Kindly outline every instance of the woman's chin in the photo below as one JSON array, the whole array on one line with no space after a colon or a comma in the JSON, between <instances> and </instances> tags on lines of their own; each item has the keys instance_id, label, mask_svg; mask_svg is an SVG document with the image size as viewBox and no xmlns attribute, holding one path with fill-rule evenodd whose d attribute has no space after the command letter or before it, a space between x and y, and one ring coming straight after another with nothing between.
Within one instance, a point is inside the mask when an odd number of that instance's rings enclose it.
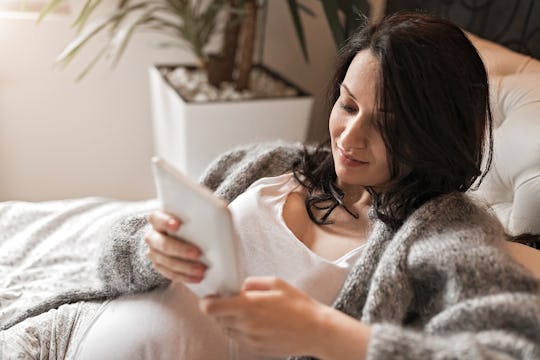
<instances>
[{"instance_id":1,"label":"woman's chin","mask_svg":"<svg viewBox=\"0 0 540 360\"><path fill-rule=\"evenodd\" d=\"M362 174L354 169L340 167L336 168L337 182L338 186L342 187L345 186L365 186L364 180Z\"/></svg>"}]
</instances>

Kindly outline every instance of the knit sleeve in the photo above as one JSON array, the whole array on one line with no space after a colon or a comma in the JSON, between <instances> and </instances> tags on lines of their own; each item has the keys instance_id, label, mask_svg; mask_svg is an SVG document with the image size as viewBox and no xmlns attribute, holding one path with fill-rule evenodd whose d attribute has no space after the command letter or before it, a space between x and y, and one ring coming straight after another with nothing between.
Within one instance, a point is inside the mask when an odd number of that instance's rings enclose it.
<instances>
[{"instance_id":1,"label":"knit sleeve","mask_svg":"<svg viewBox=\"0 0 540 360\"><path fill-rule=\"evenodd\" d=\"M415 330L406 327L385 323L374 324L371 328L371 339L369 344L367 360L398 359L402 360L447 359L477 360L522 359L527 360L540 359L540 319L538 315L540 311L540 304L537 297L526 296L512 304L513 311L501 316L497 313L508 307L504 300L497 305L492 305L489 309L472 307L468 311L472 313L484 313L485 318L482 326L471 327L466 325L459 330L449 331L438 331L432 332ZM493 319L486 318L492 314L497 319L506 318L508 322L502 322L493 326Z\"/></svg>"},{"instance_id":2,"label":"knit sleeve","mask_svg":"<svg viewBox=\"0 0 540 360\"><path fill-rule=\"evenodd\" d=\"M409 279L414 295L404 320L377 321L371 324L371 335L367 356L367 360L386 360L390 359L409 360L450 359L477 360L520 359L527 360L540 359L540 283L523 269L519 269L517 264L505 263L503 255L499 259L501 264L491 265L491 270L481 269L482 263L472 262L466 256L460 261L450 256L447 261L455 271L441 271L432 265L437 262L419 261L412 269L417 275ZM494 258L488 250L475 256L484 256L486 267ZM436 258L436 254L426 251L425 258ZM469 281L462 280L460 276L468 277ZM460 273L472 273L472 275L460 275ZM510 276L500 275L506 271Z\"/></svg>"},{"instance_id":3,"label":"knit sleeve","mask_svg":"<svg viewBox=\"0 0 540 360\"><path fill-rule=\"evenodd\" d=\"M371 338L367 358L371 360L388 359L540 359L540 281L512 259L504 250L500 224L488 214L474 207L469 203L465 203L455 221L449 220L443 228L436 225L441 223L422 220L422 229L416 228L416 238L409 248L404 272L412 294L405 311L401 317L376 320L372 322ZM392 301L392 295L371 307L376 311L389 308L382 303ZM459 216L469 216L468 220ZM431 215L437 211L432 208Z\"/></svg>"},{"instance_id":4,"label":"knit sleeve","mask_svg":"<svg viewBox=\"0 0 540 360\"><path fill-rule=\"evenodd\" d=\"M98 274L103 283L105 288L109 293L118 294L125 294L142 292L150 290L157 287L166 285L171 282L156 271L149 260L146 256L147 246L144 240L144 235L149 229L149 224L144 216L130 216L113 225L108 236L102 244L101 249L101 253L98 260Z\"/></svg>"},{"instance_id":5,"label":"knit sleeve","mask_svg":"<svg viewBox=\"0 0 540 360\"><path fill-rule=\"evenodd\" d=\"M252 183L261 178L281 175L292 170L293 163L301 157L304 149L303 145L299 143L291 143L280 141L273 142L247 145L241 146L223 154L210 164L200 179L201 183L211 189L218 196L229 202L233 201L236 197L247 189Z\"/></svg>"},{"instance_id":6,"label":"knit sleeve","mask_svg":"<svg viewBox=\"0 0 540 360\"><path fill-rule=\"evenodd\" d=\"M434 277L442 281L437 285L441 292L431 292L426 284L420 287L413 285L417 291L423 289L432 295L415 295L414 302L422 302L407 320L402 322L384 321L371 324L371 334L367 359L371 360L394 359L406 360L449 359L493 360L498 359L522 359L527 360L540 359L540 289L539 282L524 272L515 274L513 278L514 284L498 284L495 277L490 277L493 273L480 270L475 274L481 277L486 275L485 286L479 285L476 290L468 290L460 294L464 283L460 281L446 281L438 275ZM461 271L467 268L457 262L456 270ZM429 277L427 268L421 275ZM509 272L516 269L506 268ZM427 316L427 321L420 320Z\"/></svg>"}]
</instances>

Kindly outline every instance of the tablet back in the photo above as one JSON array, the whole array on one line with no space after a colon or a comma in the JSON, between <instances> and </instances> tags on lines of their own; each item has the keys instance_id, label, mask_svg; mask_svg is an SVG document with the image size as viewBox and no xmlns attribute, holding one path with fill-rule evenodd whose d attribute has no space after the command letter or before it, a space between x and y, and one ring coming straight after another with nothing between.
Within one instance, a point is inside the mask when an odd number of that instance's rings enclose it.
<instances>
[{"instance_id":1,"label":"tablet back","mask_svg":"<svg viewBox=\"0 0 540 360\"><path fill-rule=\"evenodd\" d=\"M200 297L212 294L228 295L238 292L240 288L239 272L237 267L236 246L237 239L233 224L231 215L226 202L216 197L206 188L194 182L174 168L163 159L155 157L152 160L154 179L158 197L162 210L175 215L182 221L182 225L177 233L169 234L181 238L197 245L203 253L202 262L209 266L205 277L200 284L185 284Z\"/></svg>"}]
</instances>

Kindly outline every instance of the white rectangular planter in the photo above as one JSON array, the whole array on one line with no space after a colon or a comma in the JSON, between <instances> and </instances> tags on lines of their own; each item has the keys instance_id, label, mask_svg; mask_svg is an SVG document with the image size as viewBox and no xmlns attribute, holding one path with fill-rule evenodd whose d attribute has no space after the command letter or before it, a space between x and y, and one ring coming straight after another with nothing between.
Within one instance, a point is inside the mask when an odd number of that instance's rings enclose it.
<instances>
[{"instance_id":1,"label":"white rectangular planter","mask_svg":"<svg viewBox=\"0 0 540 360\"><path fill-rule=\"evenodd\" d=\"M305 141L307 133L313 99L311 96L306 96L221 102L186 103L164 78L156 66L149 69L153 112L154 146L156 154L164 158L193 179L197 180L210 162L220 154L239 145L277 140L294 141Z\"/></svg>"}]
</instances>

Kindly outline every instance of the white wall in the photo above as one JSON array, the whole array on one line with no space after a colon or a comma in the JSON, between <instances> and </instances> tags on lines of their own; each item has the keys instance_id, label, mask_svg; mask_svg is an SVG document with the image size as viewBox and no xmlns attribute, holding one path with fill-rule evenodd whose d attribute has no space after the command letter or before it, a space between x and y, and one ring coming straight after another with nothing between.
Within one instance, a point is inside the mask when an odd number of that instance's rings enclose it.
<instances>
[{"instance_id":1,"label":"white wall","mask_svg":"<svg viewBox=\"0 0 540 360\"><path fill-rule=\"evenodd\" d=\"M74 83L73 79L95 52L89 48L66 70L52 69L54 59L75 34L68 27L73 18L52 17L36 27L33 20L0 19L0 200L23 200L36 201L87 196L101 196L130 200L144 199L155 196L148 162L153 152L147 70L153 62L183 62L191 60L189 54L170 50L157 50L152 46L155 35L135 36L117 69L112 70L105 64L101 64L81 83ZM264 62L315 95L317 102L315 106L310 139L318 140L325 135L327 116L321 99L333 64L335 50L319 1L306 2L317 14L316 18L304 17L311 62L305 65L295 37L293 26L285 1L269 1L264 58Z\"/></svg>"},{"instance_id":2,"label":"white wall","mask_svg":"<svg viewBox=\"0 0 540 360\"><path fill-rule=\"evenodd\" d=\"M152 156L152 143L147 68L155 60L167 62L190 60L189 56L178 51L163 51L155 49L149 36L137 37L128 49L123 60L113 72L107 64L100 64L83 82L75 83L74 79L94 53L90 48L65 71L53 68L54 59L75 34L69 30L73 18L51 17L36 27L35 20L0 18L0 200L30 200L34 201L86 196L101 196L125 199L144 199L154 195L148 159Z\"/></svg>"}]
</instances>

